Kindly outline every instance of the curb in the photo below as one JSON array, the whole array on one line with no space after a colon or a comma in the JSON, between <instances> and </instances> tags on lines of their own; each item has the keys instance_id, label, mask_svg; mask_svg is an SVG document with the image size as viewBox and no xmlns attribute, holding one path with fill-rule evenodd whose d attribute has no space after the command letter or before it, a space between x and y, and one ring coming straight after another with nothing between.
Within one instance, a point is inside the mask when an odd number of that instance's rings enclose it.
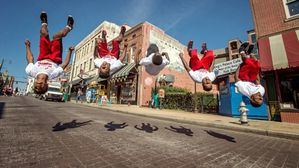
<instances>
[{"instance_id":1,"label":"curb","mask_svg":"<svg viewBox=\"0 0 299 168\"><path fill-rule=\"evenodd\" d=\"M217 123L212 123L200 121L191 121L182 119L178 119L166 117L154 116L143 114L139 114L127 112L126 111L116 110L108 108L99 107L90 105L83 104L81 105L97 108L125 114L150 118L162 120L178 122L186 124L199 125L197 126L211 127L215 128L228 130L246 133L252 133L254 134L266 136L280 138L296 140L299 140L299 134L295 134L282 132L267 130L265 130L253 128L243 127L245 128L230 126ZM70 103L75 104L75 103L70 102Z\"/></svg>"}]
</instances>

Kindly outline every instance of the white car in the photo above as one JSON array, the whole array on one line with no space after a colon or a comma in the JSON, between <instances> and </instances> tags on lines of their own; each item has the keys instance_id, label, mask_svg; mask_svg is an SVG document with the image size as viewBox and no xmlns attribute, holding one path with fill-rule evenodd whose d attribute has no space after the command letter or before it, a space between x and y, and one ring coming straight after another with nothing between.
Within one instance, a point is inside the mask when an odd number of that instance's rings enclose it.
<instances>
[{"instance_id":1,"label":"white car","mask_svg":"<svg viewBox=\"0 0 299 168\"><path fill-rule=\"evenodd\" d=\"M43 93L42 99L47 100L49 100L62 101L63 95L63 93L61 91L61 84L58 82L51 82L51 84L50 82L48 86L48 90L44 95Z\"/></svg>"}]
</instances>

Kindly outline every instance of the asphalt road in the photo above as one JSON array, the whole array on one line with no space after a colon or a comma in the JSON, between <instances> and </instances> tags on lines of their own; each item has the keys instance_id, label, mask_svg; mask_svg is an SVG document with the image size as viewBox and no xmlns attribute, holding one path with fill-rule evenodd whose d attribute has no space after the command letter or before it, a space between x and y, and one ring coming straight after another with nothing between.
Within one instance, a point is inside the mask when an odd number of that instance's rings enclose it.
<instances>
[{"instance_id":1,"label":"asphalt road","mask_svg":"<svg viewBox=\"0 0 299 168\"><path fill-rule=\"evenodd\" d=\"M168 167L175 168L210 167L229 168L233 167L240 168L249 168L268 167L273 168L286 167L299 168L299 141L276 138L230 131L166 121L120 113L74 104L42 101L31 97L0 97L0 167L96 167L115 167L119 168L132 167Z\"/></svg>"}]
</instances>

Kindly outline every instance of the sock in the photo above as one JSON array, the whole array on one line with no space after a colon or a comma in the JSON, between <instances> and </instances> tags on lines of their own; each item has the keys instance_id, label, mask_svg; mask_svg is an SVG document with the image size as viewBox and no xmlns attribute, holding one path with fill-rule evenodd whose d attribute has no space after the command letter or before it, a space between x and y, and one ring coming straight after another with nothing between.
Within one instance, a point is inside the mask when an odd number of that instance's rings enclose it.
<instances>
[{"instance_id":1,"label":"sock","mask_svg":"<svg viewBox=\"0 0 299 168\"><path fill-rule=\"evenodd\" d=\"M44 26L42 25L47 25L47 23L43 23L40 25Z\"/></svg>"},{"instance_id":2,"label":"sock","mask_svg":"<svg viewBox=\"0 0 299 168\"><path fill-rule=\"evenodd\" d=\"M67 28L71 30L73 29L71 27L67 25L66 28Z\"/></svg>"}]
</instances>

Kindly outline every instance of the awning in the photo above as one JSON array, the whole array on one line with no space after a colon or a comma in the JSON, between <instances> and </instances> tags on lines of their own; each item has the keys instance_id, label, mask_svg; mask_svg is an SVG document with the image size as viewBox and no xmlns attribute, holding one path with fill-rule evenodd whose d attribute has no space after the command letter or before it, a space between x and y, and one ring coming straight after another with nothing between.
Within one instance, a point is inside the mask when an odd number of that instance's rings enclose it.
<instances>
[{"instance_id":1,"label":"awning","mask_svg":"<svg viewBox=\"0 0 299 168\"><path fill-rule=\"evenodd\" d=\"M77 79L70 82L73 86L74 85L77 84L81 81L83 80L81 79Z\"/></svg>"},{"instance_id":2,"label":"awning","mask_svg":"<svg viewBox=\"0 0 299 168\"><path fill-rule=\"evenodd\" d=\"M92 77L90 80L89 79L87 83L90 84L91 82L95 82L93 81L99 82L107 80L108 79L105 79L101 78L96 75L97 76Z\"/></svg>"},{"instance_id":3,"label":"awning","mask_svg":"<svg viewBox=\"0 0 299 168\"><path fill-rule=\"evenodd\" d=\"M111 79L117 78L124 77L128 76L130 72L135 66L137 64L133 63L129 63L120 70L114 74L112 75Z\"/></svg>"},{"instance_id":4,"label":"awning","mask_svg":"<svg viewBox=\"0 0 299 168\"><path fill-rule=\"evenodd\" d=\"M266 71L282 69L295 67L299 67L299 30L294 30L296 31L291 31L276 35L259 39L258 41L259 51L260 60L262 71Z\"/></svg>"}]
</instances>

